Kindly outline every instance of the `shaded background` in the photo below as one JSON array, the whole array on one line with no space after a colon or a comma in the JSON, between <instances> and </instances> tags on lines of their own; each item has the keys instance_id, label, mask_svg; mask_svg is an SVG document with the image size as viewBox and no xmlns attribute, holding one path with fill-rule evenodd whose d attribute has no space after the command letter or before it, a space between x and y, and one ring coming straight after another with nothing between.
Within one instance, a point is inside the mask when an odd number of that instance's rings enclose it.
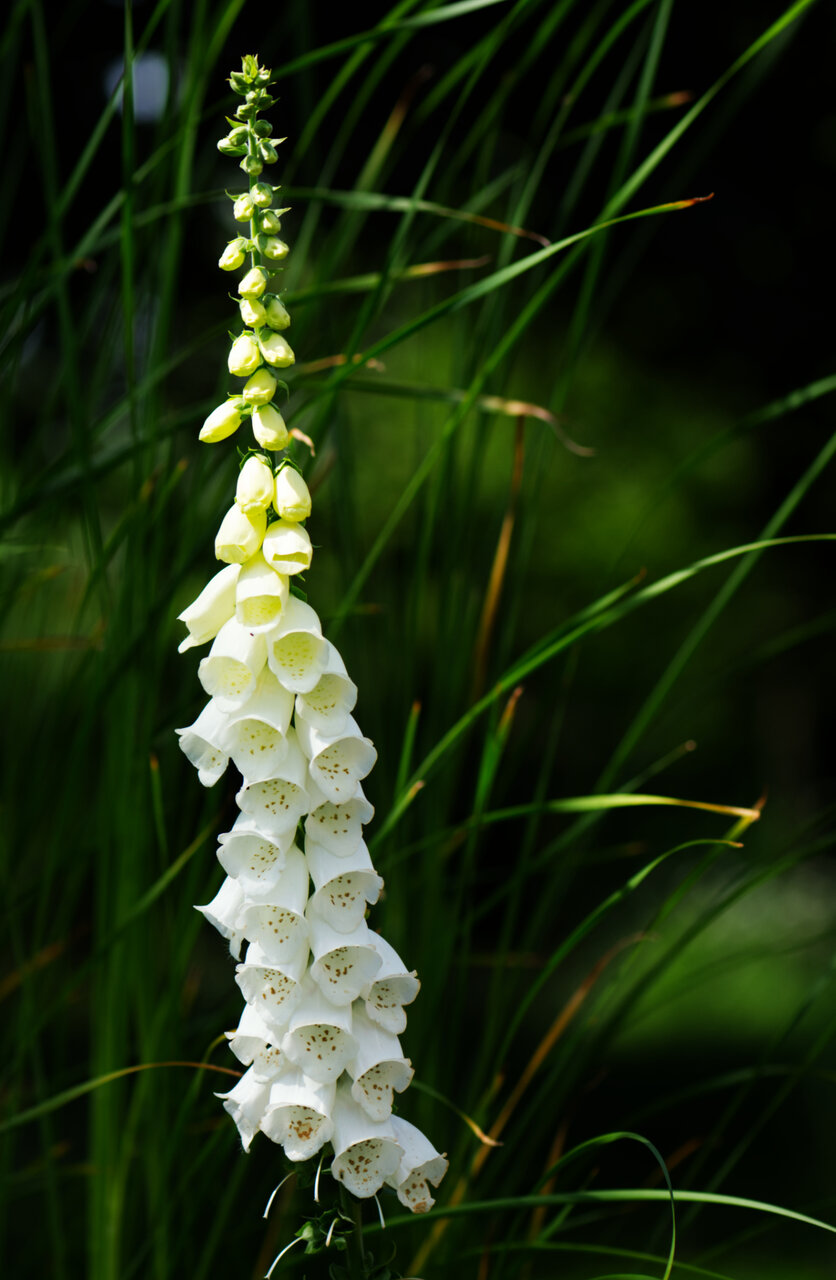
<instances>
[{"instance_id":1,"label":"shaded background","mask_svg":"<svg viewBox=\"0 0 836 1280\"><path fill-rule=\"evenodd\" d=\"M376 25L379 8L172 6L151 45L150 90L137 75L137 115L128 150L118 115L58 228L45 212L72 173L123 59L124 10L116 4L41 10L54 115L44 124L31 5L17 4L4 31L8 193L3 203L4 279L12 287L32 243L59 259L172 130L164 120L140 118L143 92L153 117L153 74L167 66L172 101L202 76L208 93L185 121L177 116L195 163L188 189L205 196L168 220L142 221L172 190L170 168L158 166L133 190L131 270L136 273L134 339L122 341L125 239L93 246L67 277L66 294L27 325L25 299L6 315L16 327L2 444L10 761L5 779L11 923L5 998L61 1011L13 1050L5 1091L14 1110L88 1078L139 1061L199 1058L236 1007L229 962L199 920L184 932L181 912L215 892L210 839L124 942L131 959L107 960L114 920L124 920L197 831L220 829L235 786L203 798L171 738L200 707L193 665L177 659L175 616L210 572L208 547L230 474L194 440L203 412L224 387L225 328L235 319L213 264L231 231L223 186L237 187L235 167L216 153L225 75L243 51L289 67L271 118L288 139L277 175L290 188L352 191L393 111L402 114L373 190L411 195L447 122L446 76L495 27L504 4L378 45L391 60L355 120L351 93L306 138L340 63L335 57L291 71L307 52ZM643 570L649 580L757 535L832 433L829 398L737 431L669 489L668 477L717 433L832 373L832 193L836 118L829 89L836 15L818 3L741 72L630 202L630 209L715 193L693 209L616 228L592 250L603 255L586 324L578 320L588 256L484 389L547 407L570 437L596 451L592 458L564 450L541 422L529 419L520 514L486 680L569 614ZM714 627L612 786L613 790L673 754L664 776L638 788L724 804L749 805L768 795L765 819L696 886L682 922L730 898L751 867L787 867L731 906L619 1021L610 989L573 1034L554 1110L521 1112L508 1157L547 1168L555 1131L566 1120L575 1139L625 1127L649 1134L684 1185L702 1186L746 1145L722 1187L826 1217L832 1215L829 1014L834 904L831 859L832 551L826 543L769 551ZM512 416L472 414L428 496L399 524L347 620L340 640L380 756L372 793L380 819L394 795L404 724L420 701L415 757L419 760L470 702L473 655L460 642L475 629L509 492L515 425ZM686 840L719 838L716 819L654 810L608 816L567 849L567 819L547 818L536 835L557 854L528 880L516 930L501 942L511 866L526 844L514 827L488 828L469 857L470 922L465 999L443 989L444 965L416 958L425 989L409 1021L418 1076L487 1124L486 1067L470 1055L507 964L505 996L523 993L552 945L651 856ZM43 1212L51 1222L54 1274L114 1275L212 1132L205 1187L240 1160L204 1081L141 1083L40 1122L39 1158L9 1155L11 1257L24 1257L23 1240ZM317 372L299 371L295 419L321 441L311 599L327 621L448 412L436 403L381 394L374 381L465 387L496 322L452 316L383 355L384 370L353 377L336 400L315 399ZM549 797L589 793L647 693L718 588L706 575L526 679L491 798L491 809L528 802L541 767ZM293 325L300 361L344 352L363 297L304 302L338 260L340 276L379 271L391 237L404 235L404 262L489 258L490 262L399 288L362 330L361 347L533 244L418 214L406 230L395 212L347 214L300 194L286 223L300 298ZM494 86L521 67L547 5L523 11L492 68L456 117L422 197L458 209L494 177L513 169L518 192L564 98L553 65L571 40L625 12L607 3L573 13L520 79L472 154L467 139L492 110ZM379 926L392 938L431 937L462 905L454 845L424 846L420 865L402 852L471 812L483 758L471 739L383 847L388 891ZM700 95L781 11L778 5L673 7L652 94ZM686 1230L684 1247L711 1267L709 1250L741 1232L720 1269L737 1275L814 1278L832 1273L833 1251L824 1235L702 1215ZM88 1157L126 1115L131 1143L150 1112L182 1118L118 1245L100 1244L113 1217L106 1186L85 1236L75 1221L90 1202L87 1179L107 1180ZM595 221L611 192L621 134L609 131L590 160L590 179L577 191L582 137L549 155L524 225L553 241ZM563 968L501 1068L514 1079L556 1009L610 950L647 927L667 895L700 863L696 850L663 872ZM157 414L167 452L118 464L131 439L131 411L96 436L135 380L195 343L172 375L155 384L143 423ZM619 77L634 77L652 34L614 46L565 129L617 108ZM211 1233L211 1204L193 1203L180 1240L208 1240L202 1272L257 1253L251 1220ZM127 528L130 562L117 547L92 589L85 509L98 510L106 545L149 482L148 521ZM830 529L832 475L824 473L783 532ZM153 503L186 462L177 501L194 513L189 541L167 547L168 512ZM661 1249L665 1230L647 1210L608 1225L609 1238ZM234 1202L257 1217L272 1153L253 1152ZM756 1066L735 1115L698 1082ZM641 1185L650 1168L631 1151L606 1157L604 1185ZM638 160L661 138L688 103L652 115L643 123ZM95 1031L129 963L131 1011ZM129 639L113 649L100 597L109 588ZM85 429L112 461L84 483ZM158 991L174 971L183 990L158 1026ZM148 1273L165 1275L177 1257L173 1224ZM508 186L478 212L509 221ZM69 995L54 987L55 963L81 975ZM77 330L75 376L60 310ZM153 6L133 8L138 41ZM29 276L29 299L44 285L43 264ZM428 1109L434 1134L451 1113Z\"/></svg>"}]
</instances>

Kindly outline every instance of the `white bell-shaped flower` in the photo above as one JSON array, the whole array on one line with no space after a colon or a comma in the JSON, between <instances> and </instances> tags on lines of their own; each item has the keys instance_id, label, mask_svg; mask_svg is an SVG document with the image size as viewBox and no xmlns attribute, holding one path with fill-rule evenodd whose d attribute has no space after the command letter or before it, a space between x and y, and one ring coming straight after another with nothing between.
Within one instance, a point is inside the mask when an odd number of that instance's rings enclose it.
<instances>
[{"instance_id":1,"label":"white bell-shaped flower","mask_svg":"<svg viewBox=\"0 0 836 1280\"><path fill-rule=\"evenodd\" d=\"M396 1139L391 1120L373 1121L353 1099L345 1082L341 1082L337 1089L333 1112L334 1130L332 1140L335 1156L331 1169L332 1176L344 1185L349 1192L359 1198L370 1198L378 1192L386 1180L396 1175L404 1153Z\"/></svg>"},{"instance_id":2,"label":"white bell-shaped flower","mask_svg":"<svg viewBox=\"0 0 836 1280\"><path fill-rule=\"evenodd\" d=\"M262 544L267 526L266 513L263 509L244 510L234 502L232 507L228 510L222 521L215 539L215 557L230 564L241 564L255 555Z\"/></svg>"},{"instance_id":3,"label":"white bell-shaped flower","mask_svg":"<svg viewBox=\"0 0 836 1280\"><path fill-rule=\"evenodd\" d=\"M367 776L377 760L377 753L371 741L363 736L359 727L352 717L348 715L344 727L334 736L325 736L304 719L300 719L297 728L300 745L309 762L311 777L324 796L334 804L345 804L353 798L360 780Z\"/></svg>"},{"instance_id":4,"label":"white bell-shaped flower","mask_svg":"<svg viewBox=\"0 0 836 1280\"><path fill-rule=\"evenodd\" d=\"M437 1188L449 1167L446 1157L438 1152L422 1132L415 1126L398 1116L392 1116L391 1123L396 1138L404 1153L396 1174L386 1177L386 1182L396 1190L400 1202L411 1211L418 1213L428 1212L435 1202L429 1190L428 1182Z\"/></svg>"},{"instance_id":5,"label":"white bell-shaped flower","mask_svg":"<svg viewBox=\"0 0 836 1280\"><path fill-rule=\"evenodd\" d=\"M274 627L280 618L287 603L289 594L289 581L286 575L280 574L267 563L260 550L253 557L241 566L235 594L235 615L238 621L250 631L266 633Z\"/></svg>"},{"instance_id":6,"label":"white bell-shaped flower","mask_svg":"<svg viewBox=\"0 0 836 1280\"><path fill-rule=\"evenodd\" d=\"M373 982L363 992L366 1012L371 1019L385 1029L399 1035L405 1028L407 1019L403 1006L412 1003L421 987L415 971L407 971L405 965L391 945L378 934L372 932L371 941L382 962Z\"/></svg>"},{"instance_id":7,"label":"white bell-shaped flower","mask_svg":"<svg viewBox=\"0 0 836 1280\"><path fill-rule=\"evenodd\" d=\"M215 700L221 710L231 712L240 709L255 689L257 680L265 664L267 651L264 637L260 634L253 634L241 625L234 617L220 629L209 653L199 664L198 676L207 694Z\"/></svg>"},{"instance_id":8,"label":"white bell-shaped flower","mask_svg":"<svg viewBox=\"0 0 836 1280\"><path fill-rule=\"evenodd\" d=\"M272 965L257 944L250 944L243 963L237 966L235 980L248 1004L252 1005L269 1030L271 1043L283 1035L291 1015L301 999L303 978L308 951L304 949L290 961Z\"/></svg>"},{"instance_id":9,"label":"white bell-shaped flower","mask_svg":"<svg viewBox=\"0 0 836 1280\"><path fill-rule=\"evenodd\" d=\"M271 523L264 534L263 551L266 559L279 572L290 575L305 571L310 567L313 551L310 538L306 530L300 523L278 520Z\"/></svg>"},{"instance_id":10,"label":"white bell-shaped flower","mask_svg":"<svg viewBox=\"0 0 836 1280\"><path fill-rule=\"evenodd\" d=\"M287 735L294 704L293 695L283 688L266 666L261 672L254 692L241 709L229 716L222 739L222 747L233 760L248 784L276 777L287 754Z\"/></svg>"},{"instance_id":11,"label":"white bell-shaped flower","mask_svg":"<svg viewBox=\"0 0 836 1280\"><path fill-rule=\"evenodd\" d=\"M327 800L312 808L305 822L306 844L312 840L339 856L346 856L355 850L362 838L362 826L371 821L375 810L363 793L362 788L358 787L356 794L347 804L336 805Z\"/></svg>"},{"instance_id":12,"label":"white bell-shaped flower","mask_svg":"<svg viewBox=\"0 0 836 1280\"><path fill-rule=\"evenodd\" d=\"M381 958L372 944L372 935L364 921L350 933L337 931L310 909L307 916L310 932L310 944L314 959L310 970L311 976L329 1000L338 1005L349 1005L370 985L381 966Z\"/></svg>"},{"instance_id":13,"label":"white bell-shaped flower","mask_svg":"<svg viewBox=\"0 0 836 1280\"><path fill-rule=\"evenodd\" d=\"M218 860L228 875L238 880L245 894L251 897L269 892L284 867L287 850L292 846L293 828L280 841L263 835L248 815L240 814L231 831L219 835Z\"/></svg>"},{"instance_id":14,"label":"white bell-shaped flower","mask_svg":"<svg viewBox=\"0 0 836 1280\"><path fill-rule=\"evenodd\" d=\"M379 1121L386 1119L392 1112L393 1091L402 1092L410 1085L414 1072L410 1060L404 1057L397 1037L373 1023L358 1004L353 1010L353 1034L358 1047L355 1057L346 1067L352 1079L351 1095L371 1119Z\"/></svg>"},{"instance_id":15,"label":"white bell-shaped flower","mask_svg":"<svg viewBox=\"0 0 836 1280\"><path fill-rule=\"evenodd\" d=\"M286 854L285 865L269 893L269 902L247 902L242 911L241 918L244 934L254 943L258 945L269 963L291 962L307 944L309 927L304 914L308 896L308 871L305 859L298 849L292 848Z\"/></svg>"},{"instance_id":16,"label":"white bell-shaped flower","mask_svg":"<svg viewBox=\"0 0 836 1280\"><path fill-rule=\"evenodd\" d=\"M371 905L377 902L384 882L375 871L365 843L361 841L352 853L342 857L332 853L314 841L307 841L306 846L307 863L316 891L310 901L311 908L335 930L346 933L358 928L364 917L367 903Z\"/></svg>"},{"instance_id":17,"label":"white bell-shaped flower","mask_svg":"<svg viewBox=\"0 0 836 1280\"><path fill-rule=\"evenodd\" d=\"M224 1100L224 1108L231 1116L238 1128L244 1150L248 1152L253 1138L259 1129L269 1101L270 1083L256 1081L251 1067L227 1094L219 1093L214 1095Z\"/></svg>"},{"instance_id":18,"label":"white bell-shaped flower","mask_svg":"<svg viewBox=\"0 0 836 1280\"><path fill-rule=\"evenodd\" d=\"M287 749L275 777L243 787L236 795L236 802L243 813L247 814L266 835L272 838L274 833L279 837L294 832L301 817L309 811L310 799L307 793L307 763L297 742L295 731L291 727L286 736Z\"/></svg>"},{"instance_id":19,"label":"white bell-shaped flower","mask_svg":"<svg viewBox=\"0 0 836 1280\"><path fill-rule=\"evenodd\" d=\"M289 1065L286 1058L282 1053L278 1045L271 1042L265 1042L259 1046L253 1058L252 1065L253 1076L256 1081L272 1083L275 1079L277 1072L287 1070ZM278 1032L274 1033L275 1038L280 1038Z\"/></svg>"},{"instance_id":20,"label":"white bell-shaped flower","mask_svg":"<svg viewBox=\"0 0 836 1280\"><path fill-rule=\"evenodd\" d=\"M228 717L213 699L208 702L192 725L175 731L178 735L180 747L192 765L197 769L199 781L206 787L214 785L224 773L228 765L229 755L221 746L228 721Z\"/></svg>"},{"instance_id":21,"label":"white bell-shaped flower","mask_svg":"<svg viewBox=\"0 0 836 1280\"><path fill-rule=\"evenodd\" d=\"M242 417L241 409L242 403L238 397L233 397L217 407L207 416L199 433L199 441L207 443L216 443L230 436L237 430L241 423Z\"/></svg>"},{"instance_id":22,"label":"white bell-shaped flower","mask_svg":"<svg viewBox=\"0 0 836 1280\"><path fill-rule=\"evenodd\" d=\"M253 1005L245 1004L236 1031L225 1033L231 1050L244 1065L251 1065L256 1055L271 1042L271 1032Z\"/></svg>"},{"instance_id":23,"label":"white bell-shaped flower","mask_svg":"<svg viewBox=\"0 0 836 1280\"><path fill-rule=\"evenodd\" d=\"M285 1071L272 1083L267 1109L261 1124L262 1131L273 1141L283 1146L286 1157L293 1161L307 1160L317 1153L326 1142L330 1141L333 1129L331 1114L334 1101L335 1087L333 1083L319 1083L308 1078L298 1068L292 1071Z\"/></svg>"},{"instance_id":24,"label":"white bell-shaped flower","mask_svg":"<svg viewBox=\"0 0 836 1280\"><path fill-rule=\"evenodd\" d=\"M219 891L209 904L195 907L229 942L230 953L237 959L240 954L240 949L245 936L243 920L244 895L238 883L230 877L226 877Z\"/></svg>"},{"instance_id":25,"label":"white bell-shaped flower","mask_svg":"<svg viewBox=\"0 0 836 1280\"><path fill-rule=\"evenodd\" d=\"M321 624L314 610L304 602L291 595L275 629L269 633L267 645L267 660L270 668L285 688L297 693L310 691L316 686L325 667L328 655L327 644L321 633Z\"/></svg>"},{"instance_id":26,"label":"white bell-shaped flower","mask_svg":"<svg viewBox=\"0 0 836 1280\"><path fill-rule=\"evenodd\" d=\"M296 714L324 736L335 735L342 730L357 701L357 687L349 677L339 652L331 642L326 640L327 656L324 668L319 680L312 690L296 695Z\"/></svg>"},{"instance_id":27,"label":"white bell-shaped flower","mask_svg":"<svg viewBox=\"0 0 836 1280\"><path fill-rule=\"evenodd\" d=\"M179 614L178 619L186 623L189 633L178 647L178 652L184 652L191 647L204 644L215 637L220 629L235 613L235 591L240 568L239 564L229 564L213 576L194 601Z\"/></svg>"},{"instance_id":28,"label":"white bell-shaped flower","mask_svg":"<svg viewBox=\"0 0 836 1280\"><path fill-rule=\"evenodd\" d=\"M324 996L316 984L306 974L301 997L289 1018L286 1032L280 1045L285 1055L311 1079L321 1083L336 1081L349 1061L356 1054L356 1044L351 1033L352 1013L350 1005L336 1006Z\"/></svg>"}]
</instances>

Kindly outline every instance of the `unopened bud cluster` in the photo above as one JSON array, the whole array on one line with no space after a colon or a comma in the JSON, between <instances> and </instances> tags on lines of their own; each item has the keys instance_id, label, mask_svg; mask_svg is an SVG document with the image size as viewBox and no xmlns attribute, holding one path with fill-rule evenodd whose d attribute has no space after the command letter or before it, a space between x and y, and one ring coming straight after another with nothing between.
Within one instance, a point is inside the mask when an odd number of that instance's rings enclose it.
<instances>
[{"instance_id":1,"label":"unopened bud cluster","mask_svg":"<svg viewBox=\"0 0 836 1280\"><path fill-rule=\"evenodd\" d=\"M416 976L365 919L383 888L363 839L363 827L374 813L360 785L375 763L377 753L352 716L358 693L337 650L322 634L321 622L294 583L310 567L313 547L304 523L312 512L309 488L294 465L251 448L240 468L234 498L215 538L215 555L225 565L180 616L189 629L180 651L213 641L197 672L209 700L193 724L178 731L181 747L206 787L218 782L231 761L243 777L235 798L240 813L231 830L219 836L218 859L227 876L214 900L199 910L229 940L245 1005L237 1029L228 1033L231 1049L248 1069L223 1102L239 1128L245 1150L259 1130L281 1146L291 1161L304 1161L331 1147L330 1173L355 1195L368 1198L388 1183L404 1205L421 1212L433 1204L428 1184L437 1186L448 1164L419 1130L393 1112L393 1093L405 1091L414 1073L397 1040L419 985ZM250 176L250 190L234 198L234 219L250 223L250 234L230 241L220 267L238 271L253 256L237 287L244 329L231 340L229 374L246 380L242 389L209 415L199 437L211 443L229 436L249 416L257 445L268 451L285 449L290 436L273 399L280 384L275 372L295 360L283 333L291 321L280 297L269 289L272 264L285 258L288 247L277 238L283 212L271 208L275 188L256 180L276 153L257 111L269 104L270 73L248 57L229 83L245 99L220 150L243 157L241 166Z\"/></svg>"}]
</instances>

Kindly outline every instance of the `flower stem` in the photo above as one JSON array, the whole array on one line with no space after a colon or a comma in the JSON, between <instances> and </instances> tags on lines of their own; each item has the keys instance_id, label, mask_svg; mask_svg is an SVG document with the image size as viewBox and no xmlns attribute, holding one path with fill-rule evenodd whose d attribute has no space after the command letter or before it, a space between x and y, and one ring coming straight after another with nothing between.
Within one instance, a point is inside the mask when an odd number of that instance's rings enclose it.
<instances>
[{"instance_id":1,"label":"flower stem","mask_svg":"<svg viewBox=\"0 0 836 1280\"><path fill-rule=\"evenodd\" d=\"M341 1186L340 1191L340 1198L342 1210L353 1221L355 1230L347 1237L347 1253L348 1269L352 1280L365 1280L368 1274L367 1265L367 1258L363 1238L362 1208L360 1202Z\"/></svg>"}]
</instances>

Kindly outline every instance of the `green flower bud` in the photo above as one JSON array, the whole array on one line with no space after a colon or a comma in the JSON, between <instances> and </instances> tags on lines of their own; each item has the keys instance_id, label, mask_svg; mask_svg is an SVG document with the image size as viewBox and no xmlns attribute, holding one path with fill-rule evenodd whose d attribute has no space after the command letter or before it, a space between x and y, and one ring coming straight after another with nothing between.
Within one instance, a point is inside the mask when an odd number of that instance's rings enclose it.
<instances>
[{"instance_id":1,"label":"green flower bud","mask_svg":"<svg viewBox=\"0 0 836 1280\"><path fill-rule=\"evenodd\" d=\"M254 436L259 445L264 448L273 451L283 450L288 445L290 438L287 428L282 416L272 404L264 404L255 408L252 414L252 427Z\"/></svg>"},{"instance_id":2,"label":"green flower bud","mask_svg":"<svg viewBox=\"0 0 836 1280\"><path fill-rule=\"evenodd\" d=\"M242 58L242 73L246 80L251 84L256 78L260 69L257 55L244 55Z\"/></svg>"},{"instance_id":3,"label":"green flower bud","mask_svg":"<svg viewBox=\"0 0 836 1280\"><path fill-rule=\"evenodd\" d=\"M239 106L236 110L236 117L243 121L254 120L258 113L258 109L256 105L249 101L247 101Z\"/></svg>"},{"instance_id":4,"label":"green flower bud","mask_svg":"<svg viewBox=\"0 0 836 1280\"><path fill-rule=\"evenodd\" d=\"M238 238L228 243L218 262L220 268L227 271L237 270L243 265L250 243L242 237Z\"/></svg>"},{"instance_id":5,"label":"green flower bud","mask_svg":"<svg viewBox=\"0 0 836 1280\"><path fill-rule=\"evenodd\" d=\"M237 337L233 343L228 356L228 366L230 373L238 376L247 377L255 371L261 363L261 356L257 342L251 333L245 332Z\"/></svg>"},{"instance_id":6,"label":"green flower bud","mask_svg":"<svg viewBox=\"0 0 836 1280\"><path fill-rule=\"evenodd\" d=\"M244 222L250 220L253 215L254 207L251 195L247 192L241 194L235 201L233 208L233 215L236 221Z\"/></svg>"},{"instance_id":7,"label":"green flower bud","mask_svg":"<svg viewBox=\"0 0 836 1280\"><path fill-rule=\"evenodd\" d=\"M259 346L263 356L267 363L275 367L283 368L288 367L295 362L295 355L286 339L279 332L271 332L266 338L259 337Z\"/></svg>"},{"instance_id":8,"label":"green flower bud","mask_svg":"<svg viewBox=\"0 0 836 1280\"><path fill-rule=\"evenodd\" d=\"M245 76L240 72L232 72L228 81L233 92L243 96L247 92L249 85Z\"/></svg>"},{"instance_id":9,"label":"green flower bud","mask_svg":"<svg viewBox=\"0 0 836 1280\"><path fill-rule=\"evenodd\" d=\"M263 164L261 159L254 155L246 154L239 165L248 175L257 176L263 171Z\"/></svg>"},{"instance_id":10,"label":"green flower bud","mask_svg":"<svg viewBox=\"0 0 836 1280\"><path fill-rule=\"evenodd\" d=\"M273 126L268 120L257 120L253 126L253 130L257 137L262 138L266 138L270 136Z\"/></svg>"},{"instance_id":11,"label":"green flower bud","mask_svg":"<svg viewBox=\"0 0 836 1280\"><path fill-rule=\"evenodd\" d=\"M243 398L252 405L265 405L271 401L277 388L277 378L267 369L261 366L246 382L243 389Z\"/></svg>"},{"instance_id":12,"label":"green flower bud","mask_svg":"<svg viewBox=\"0 0 836 1280\"><path fill-rule=\"evenodd\" d=\"M273 196L273 189L269 184L262 182L254 185L249 193L255 206L260 209L266 209L271 205Z\"/></svg>"},{"instance_id":13,"label":"green flower bud","mask_svg":"<svg viewBox=\"0 0 836 1280\"><path fill-rule=\"evenodd\" d=\"M267 283L267 274L262 268L254 267L246 274L240 282L238 288L242 297L257 298L265 291Z\"/></svg>"},{"instance_id":14,"label":"green flower bud","mask_svg":"<svg viewBox=\"0 0 836 1280\"><path fill-rule=\"evenodd\" d=\"M270 165L276 162L278 158L278 154L275 146L267 139L259 139L257 145L258 154L264 164Z\"/></svg>"},{"instance_id":15,"label":"green flower bud","mask_svg":"<svg viewBox=\"0 0 836 1280\"><path fill-rule=\"evenodd\" d=\"M283 260L289 253L289 246L279 238L270 236L271 237L259 236L257 239L257 243L260 250L267 259L272 262L278 262Z\"/></svg>"},{"instance_id":16,"label":"green flower bud","mask_svg":"<svg viewBox=\"0 0 836 1280\"><path fill-rule=\"evenodd\" d=\"M249 137L249 131L247 127L239 125L232 128L229 133L227 140L234 146L247 146Z\"/></svg>"},{"instance_id":17,"label":"green flower bud","mask_svg":"<svg viewBox=\"0 0 836 1280\"><path fill-rule=\"evenodd\" d=\"M279 233L281 229L281 221L277 211L267 209L259 215L259 228L262 233L270 235L274 235Z\"/></svg>"},{"instance_id":18,"label":"green flower bud","mask_svg":"<svg viewBox=\"0 0 836 1280\"><path fill-rule=\"evenodd\" d=\"M266 304L265 319L267 324L274 330L283 330L290 326L291 318L282 301L276 295L271 295L269 299L265 299Z\"/></svg>"},{"instance_id":19,"label":"green flower bud","mask_svg":"<svg viewBox=\"0 0 836 1280\"><path fill-rule=\"evenodd\" d=\"M254 298L245 297L240 300L239 309L244 324L252 328L260 326L268 322L266 309L262 303Z\"/></svg>"},{"instance_id":20,"label":"green flower bud","mask_svg":"<svg viewBox=\"0 0 836 1280\"><path fill-rule=\"evenodd\" d=\"M245 154L246 150L246 145L237 144L232 142L229 137L224 137L218 141L217 148L222 154L230 156L240 156Z\"/></svg>"}]
</instances>

